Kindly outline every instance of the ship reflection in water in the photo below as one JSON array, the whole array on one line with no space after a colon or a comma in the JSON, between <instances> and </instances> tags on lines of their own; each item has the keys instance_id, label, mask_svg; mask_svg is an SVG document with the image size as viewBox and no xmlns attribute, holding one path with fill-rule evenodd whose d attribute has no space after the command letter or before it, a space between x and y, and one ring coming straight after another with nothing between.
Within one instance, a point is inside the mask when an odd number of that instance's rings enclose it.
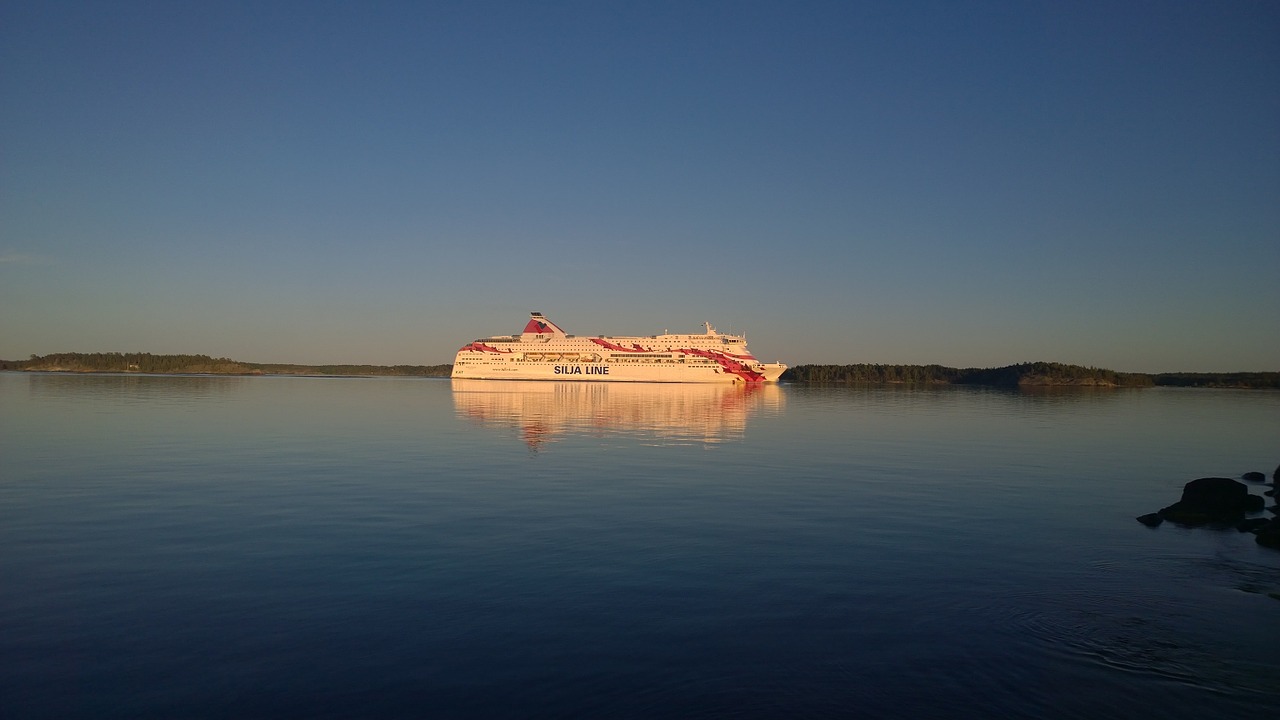
<instances>
[{"instance_id":1,"label":"ship reflection in water","mask_svg":"<svg viewBox=\"0 0 1280 720\"><path fill-rule=\"evenodd\" d=\"M686 384L501 381L455 379L451 381L456 414L491 428L517 428L528 447L536 451L544 444L571 435L599 437L618 434L653 440L662 444L716 443L743 439L750 417L759 413L775 414L785 401L782 390L775 384L730 385L726 384Z\"/></svg>"}]
</instances>

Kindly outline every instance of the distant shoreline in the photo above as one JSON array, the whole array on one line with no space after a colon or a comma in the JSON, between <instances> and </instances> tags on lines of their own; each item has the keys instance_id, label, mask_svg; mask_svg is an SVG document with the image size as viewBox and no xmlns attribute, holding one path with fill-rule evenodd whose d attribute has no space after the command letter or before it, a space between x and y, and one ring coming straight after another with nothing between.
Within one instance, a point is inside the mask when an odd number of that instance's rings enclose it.
<instances>
[{"instance_id":1,"label":"distant shoreline","mask_svg":"<svg viewBox=\"0 0 1280 720\"><path fill-rule=\"evenodd\" d=\"M1036 361L995 368L954 368L938 365L894 365L872 364L834 365L801 365L788 369L780 380L785 383L807 385L967 385L1010 387L1056 387L1135 388L1163 386L1244 389L1280 389L1280 372L1188 373L1124 373L1105 369ZM450 377L452 365L311 365L245 362L199 355L158 355L147 353L59 353L15 361L0 360L0 370L33 372L258 376L361 377Z\"/></svg>"},{"instance_id":2,"label":"distant shoreline","mask_svg":"<svg viewBox=\"0 0 1280 720\"><path fill-rule=\"evenodd\" d=\"M449 377L452 365L396 365L392 366L336 364L324 365L311 365L246 362L200 355L159 355L147 353L59 353L42 356L35 356L23 361L0 361L0 370L72 373L159 374L224 375L252 376L275 375L328 377L377 377L390 376Z\"/></svg>"},{"instance_id":3,"label":"distant shoreline","mask_svg":"<svg viewBox=\"0 0 1280 720\"><path fill-rule=\"evenodd\" d=\"M1007 387L1091 387L1136 388L1163 386L1235 389L1280 389L1280 372L1180 373L1125 373L1106 369L1045 362L1032 362L994 368L954 368L938 365L801 365L787 370L781 380L808 385L906 384L942 385L973 385Z\"/></svg>"}]
</instances>

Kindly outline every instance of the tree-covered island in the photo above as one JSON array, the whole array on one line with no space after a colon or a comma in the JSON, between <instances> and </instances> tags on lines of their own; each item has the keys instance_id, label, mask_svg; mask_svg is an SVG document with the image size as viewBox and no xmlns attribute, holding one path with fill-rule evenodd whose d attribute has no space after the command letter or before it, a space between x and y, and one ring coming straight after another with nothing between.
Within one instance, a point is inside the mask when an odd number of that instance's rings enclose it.
<instances>
[{"instance_id":1,"label":"tree-covered island","mask_svg":"<svg viewBox=\"0 0 1280 720\"><path fill-rule=\"evenodd\" d=\"M1046 362L1030 362L995 368L955 368L938 365L894 365L872 364L840 365L801 365L787 370L781 377L782 381L800 384L823 385L897 384L976 385L1015 387L1056 386L1099 387L1150 387L1157 386L1280 389L1280 372L1196 373L1125 373L1106 369Z\"/></svg>"},{"instance_id":2,"label":"tree-covered island","mask_svg":"<svg viewBox=\"0 0 1280 720\"><path fill-rule=\"evenodd\" d=\"M784 383L814 385L866 385L883 384L972 385L1015 387L1057 386L1100 387L1146 387L1159 386L1280 389L1280 372L1196 373L1127 373L1098 368L1045 362L1030 362L995 368L955 368L938 365L896 365L874 364L831 365L800 365L789 369L780 377ZM16 361L0 360L0 370L50 372L172 374L449 377L452 365L308 365L255 363L198 355L169 355L145 353L57 353Z\"/></svg>"},{"instance_id":3,"label":"tree-covered island","mask_svg":"<svg viewBox=\"0 0 1280 720\"><path fill-rule=\"evenodd\" d=\"M26 361L0 361L0 370L55 372L168 374L283 375L346 376L401 376L448 377L452 366L448 364L427 366L407 365L382 366L374 365L310 365L255 363L198 355L171 355L144 353L59 353L41 356L33 355Z\"/></svg>"}]
</instances>

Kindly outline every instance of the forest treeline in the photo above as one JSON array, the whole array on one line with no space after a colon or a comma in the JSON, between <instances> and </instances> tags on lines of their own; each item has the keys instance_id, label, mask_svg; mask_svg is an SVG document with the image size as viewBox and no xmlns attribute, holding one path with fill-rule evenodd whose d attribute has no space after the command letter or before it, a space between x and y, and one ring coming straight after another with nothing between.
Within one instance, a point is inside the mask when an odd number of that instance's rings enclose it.
<instances>
[{"instance_id":1,"label":"forest treeline","mask_svg":"<svg viewBox=\"0 0 1280 720\"><path fill-rule=\"evenodd\" d=\"M26 361L0 361L0 370L15 370L65 372L101 372L169 374L307 375L346 376L405 376L448 377L451 371L451 365L414 366L410 365L381 366L375 365L309 365L253 363L232 360L228 358L214 358L204 355L169 355L145 353L58 353L41 356L33 355Z\"/></svg>"},{"instance_id":2,"label":"forest treeline","mask_svg":"<svg viewBox=\"0 0 1280 720\"><path fill-rule=\"evenodd\" d=\"M1240 372L1236 373L1165 373L1151 376L1157 385L1166 386L1219 388L1253 388L1280 389L1280 372Z\"/></svg>"},{"instance_id":3,"label":"forest treeline","mask_svg":"<svg viewBox=\"0 0 1280 720\"><path fill-rule=\"evenodd\" d=\"M1099 368L1044 362L1031 362L996 368L954 368L937 365L894 365L872 364L838 365L801 365L787 370L781 377L781 381L802 384L826 384L847 385L870 384L938 384L961 385L1141 387L1164 386L1233 388L1265 388L1280 389L1280 372L1236 373L1165 373L1159 374L1125 373Z\"/></svg>"},{"instance_id":4,"label":"forest treeline","mask_svg":"<svg viewBox=\"0 0 1280 720\"><path fill-rule=\"evenodd\" d=\"M780 377L783 382L815 385L924 384L1015 386L1149 387L1160 386L1280 389L1280 372L1196 373L1169 373L1157 374L1125 373L1105 369L1046 362L1032 362L994 368L953 368L940 365L896 365L874 364L833 365L800 365L789 369ZM452 365L309 365L252 363L202 355L169 355L145 353L57 353L16 361L0 361L0 370L174 374L206 374L449 377Z\"/></svg>"}]
</instances>

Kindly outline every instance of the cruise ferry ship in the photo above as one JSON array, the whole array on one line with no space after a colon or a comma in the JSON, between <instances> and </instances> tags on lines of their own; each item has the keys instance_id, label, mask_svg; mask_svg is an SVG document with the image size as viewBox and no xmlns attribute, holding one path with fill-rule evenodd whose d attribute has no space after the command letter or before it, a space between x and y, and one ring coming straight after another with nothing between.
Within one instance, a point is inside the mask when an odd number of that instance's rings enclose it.
<instances>
[{"instance_id":1,"label":"cruise ferry ship","mask_svg":"<svg viewBox=\"0 0 1280 720\"><path fill-rule=\"evenodd\" d=\"M570 336L539 312L533 312L521 334L481 338L459 349L451 372L453 378L478 379L635 382L724 383L759 383L776 381L787 366L780 363L761 363L747 350L745 337L719 333L707 322L701 334L665 334L649 336Z\"/></svg>"}]
</instances>

